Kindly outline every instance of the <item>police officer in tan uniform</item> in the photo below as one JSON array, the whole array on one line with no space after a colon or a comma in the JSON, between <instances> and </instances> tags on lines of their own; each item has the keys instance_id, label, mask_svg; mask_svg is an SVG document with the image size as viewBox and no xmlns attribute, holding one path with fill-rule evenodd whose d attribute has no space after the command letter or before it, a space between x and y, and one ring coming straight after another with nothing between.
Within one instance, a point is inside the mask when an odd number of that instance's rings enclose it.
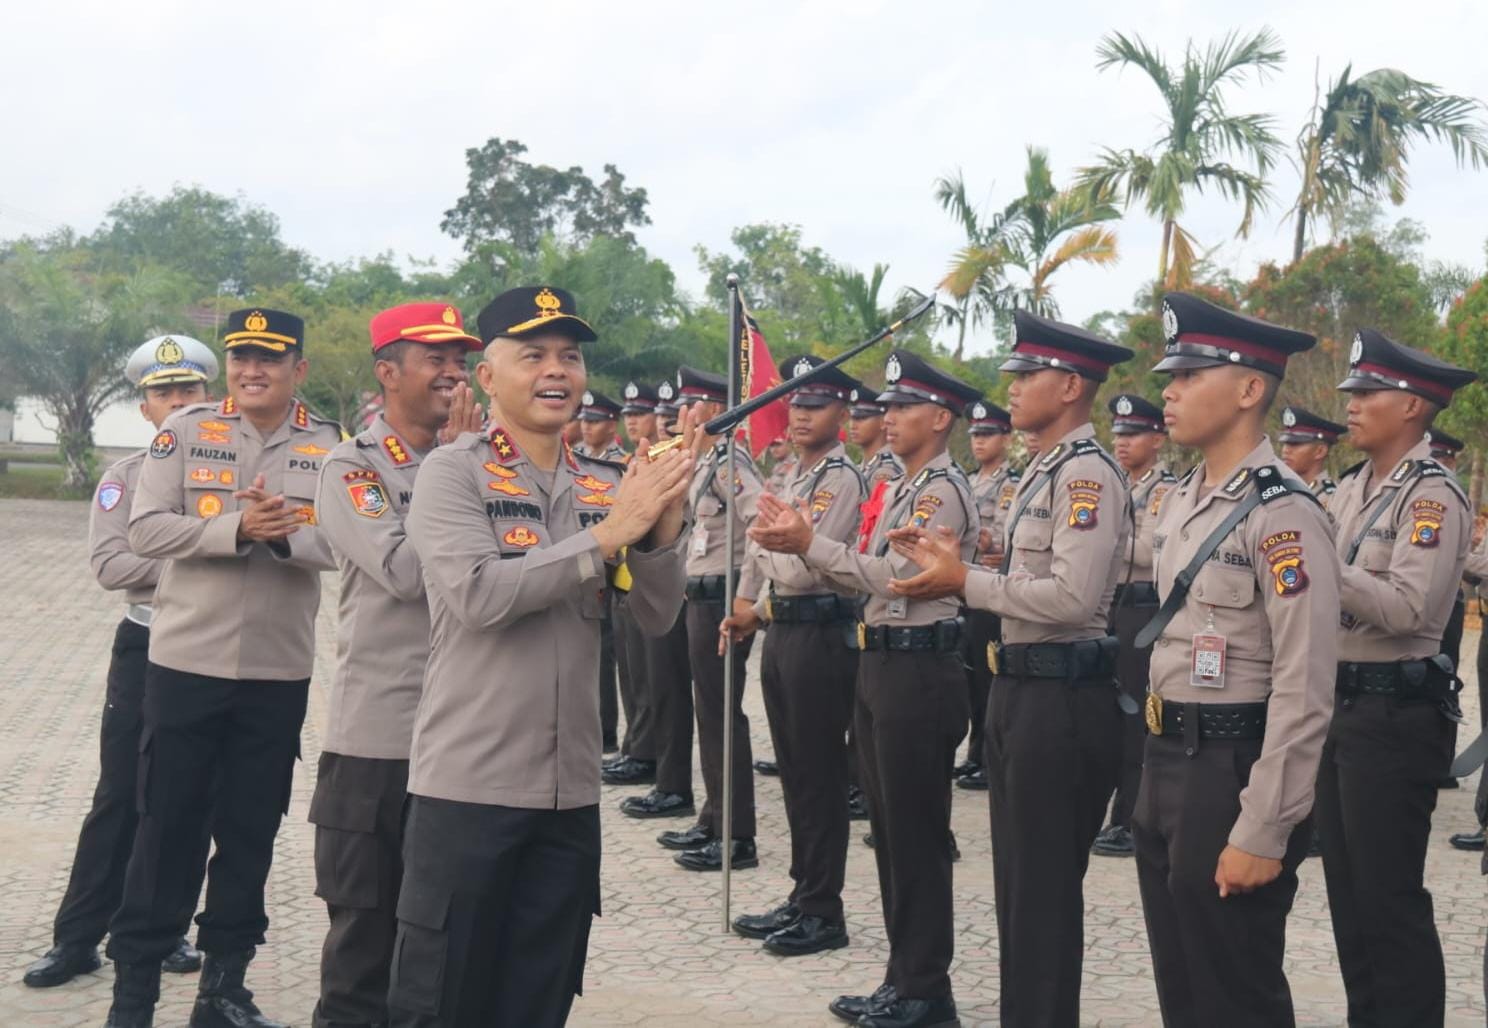
<instances>
[{"instance_id":1,"label":"police officer in tan uniform","mask_svg":"<svg viewBox=\"0 0 1488 1028\"><path fill-rule=\"evenodd\" d=\"M1445 968L1423 871L1438 783L1447 773L1454 754L1460 682L1440 646L1470 548L1472 520L1468 501L1451 475L1430 457L1425 434L1434 418L1475 375L1364 328L1354 339L1348 375L1338 388L1348 394L1349 440L1368 459L1344 478L1331 506L1342 567L1336 703L1318 778L1316 815L1330 905L1351 1024L1441 1024L1445 1015Z\"/></svg>"},{"instance_id":2,"label":"police officer in tan uniform","mask_svg":"<svg viewBox=\"0 0 1488 1028\"><path fill-rule=\"evenodd\" d=\"M631 580L623 562L615 571L609 588L611 636L620 694L620 702L625 718L625 734L619 741L619 754L602 765L601 779L608 785L655 780L655 748L650 694L644 675L643 637L628 609L628 592ZM658 398L654 387L631 380L623 387L621 413L626 435L633 447L640 439L661 440L656 412Z\"/></svg>"},{"instance_id":3,"label":"police officer in tan uniform","mask_svg":"<svg viewBox=\"0 0 1488 1028\"><path fill-rule=\"evenodd\" d=\"M1164 499L1154 539L1154 566L1162 607L1138 641L1155 637L1145 718L1149 732L1133 824L1139 880L1162 1016L1166 1025L1286 1025L1295 1021L1283 964L1286 919L1297 888L1296 870L1308 849L1315 771L1329 717L1331 662L1335 659L1338 573L1329 520L1307 485L1279 461L1264 433L1265 420L1290 356L1313 347L1314 337L1233 313L1186 294L1168 294L1164 305L1165 357L1154 369L1173 376L1162 397L1171 440L1201 450L1204 460Z\"/></svg>"},{"instance_id":4,"label":"police officer in tan uniform","mask_svg":"<svg viewBox=\"0 0 1488 1028\"><path fill-rule=\"evenodd\" d=\"M1081 329L1019 311L1015 313L1015 343L1002 369L1015 375L1008 397L1013 427L1035 434L1041 458L1025 470L1008 521L1004 555L996 570L957 561L953 540L937 539L922 530L895 533L897 547L928 570L894 589L907 596L964 595L967 607L1000 613L1002 642L986 655L994 675L987 713L986 750L999 936L1002 1020L1008 1025L1076 1023L1083 952L1083 874L1119 773L1122 719L1116 676L1116 640L1107 633L1108 613L1132 530L1125 475L1095 440L1090 415L1099 383L1132 352Z\"/></svg>"},{"instance_id":5,"label":"police officer in tan uniform","mask_svg":"<svg viewBox=\"0 0 1488 1028\"><path fill-rule=\"evenodd\" d=\"M970 480L981 526L976 562L995 567L1002 557L1006 522L1021 476L1006 458L1012 428L1009 412L989 402L979 401L967 409L968 431L972 454L978 465ZM966 652L971 715L966 760L955 768L957 787L972 790L987 790L984 744L985 717L992 676L985 657L988 646L1000 639L1000 619L994 612L968 609L962 613L968 623Z\"/></svg>"},{"instance_id":6,"label":"police officer in tan uniform","mask_svg":"<svg viewBox=\"0 0 1488 1028\"><path fill-rule=\"evenodd\" d=\"M685 831L662 833L658 840L666 848L682 849L674 858L680 867L695 871L721 870L726 845L734 869L757 867L754 796L749 720L742 707L746 663L753 641L748 637L736 645L733 665L732 826L720 825L722 799L724 708L724 660L718 648L718 627L725 617L724 599L728 533L734 534L734 559L741 563L736 595L757 596L756 566L744 560L746 547L745 530L754 517L763 482L745 447L738 447L732 482L727 471L727 440L709 439L697 462L689 492L689 506L694 518L688 547L686 593L687 629L701 768L706 796L697 824ZM723 376L684 366L678 372L678 400L704 423L726 407L728 382ZM726 510L726 490L734 495L732 524Z\"/></svg>"},{"instance_id":7,"label":"police officer in tan uniform","mask_svg":"<svg viewBox=\"0 0 1488 1028\"><path fill-rule=\"evenodd\" d=\"M595 682L605 568L625 546L633 581L629 602L644 631L664 631L681 600L685 490L692 464L683 450L621 466L572 453L561 441L562 428L584 391L587 377L580 343L596 339L566 291L545 285L507 290L478 315L480 336L488 342L476 376L491 400L490 428L437 448L423 460L406 529L421 561L431 614L431 651L412 739L398 933L389 992L390 1024L399 1028L510 1025L545 1027L563 1024L580 985L591 917L599 911L599 773L601 737Z\"/></svg>"},{"instance_id":8,"label":"police officer in tan uniform","mask_svg":"<svg viewBox=\"0 0 1488 1028\"><path fill-rule=\"evenodd\" d=\"M654 764L649 766L639 761L627 761L605 771L602 779L611 783L655 783L649 792L625 798L620 805L622 814L641 819L692 817L695 811L692 783L694 719L691 669L688 647L685 603L667 632L657 635L640 634L640 661L633 661L632 674L648 698L651 712ZM675 382L669 380L658 383L656 413L657 432L662 441L673 437L679 412ZM662 844L674 849L693 849L706 843L712 835L695 826L684 831L663 833Z\"/></svg>"},{"instance_id":9,"label":"police officer in tan uniform","mask_svg":"<svg viewBox=\"0 0 1488 1028\"><path fill-rule=\"evenodd\" d=\"M360 434L337 445L323 463L316 504L322 531L333 547L341 574L336 675L331 685L323 748L308 820L315 824L316 893L326 902L330 925L322 948L320 994L312 1019L316 1028L386 1023L388 974L397 924L395 913L402 872L401 827L414 718L429 653L429 616L421 567L404 525L421 463L437 443L480 428L482 417L468 386L467 354L482 347L464 328L459 310L447 303L409 303L380 312L369 323L374 370L383 398L382 410Z\"/></svg>"},{"instance_id":10,"label":"police officer in tan uniform","mask_svg":"<svg viewBox=\"0 0 1488 1028\"><path fill-rule=\"evenodd\" d=\"M142 449L109 466L101 476L90 512L89 535L90 563L101 588L122 592L127 610L116 631L108 673L100 742L100 772L90 809L81 828L67 888L54 920L52 948L25 971L24 984L36 988L53 987L101 967L97 947L118 904L136 824L136 790L142 707L153 596L164 561L135 555L127 542L129 511L146 451ZM142 416L158 430L167 416L185 406L206 401L208 385L218 376L218 357L203 343L185 335L156 336L137 348L126 363L125 378L140 391ZM164 960L162 970L179 973L198 971L202 956L182 938ZM190 889L188 919L198 898L210 838L204 828L193 866L196 886Z\"/></svg>"},{"instance_id":11,"label":"police officer in tan uniform","mask_svg":"<svg viewBox=\"0 0 1488 1028\"><path fill-rule=\"evenodd\" d=\"M293 393L308 371L301 318L264 307L229 313L225 336L228 397L220 403L189 406L168 417L144 461L130 515L129 543L137 555L167 559L156 591L147 669L139 795L140 817L120 907L111 920L108 953L117 962L111 1025L148 1025L158 995L160 959L176 945L194 900L196 841L207 823L216 842L196 944L206 955L191 1023L195 1028L275 1025L260 1014L242 980L268 924L263 891L281 818L287 810L313 661L321 571L334 565L314 507L320 465L341 438L340 426L313 415Z\"/></svg>"},{"instance_id":12,"label":"police officer in tan uniform","mask_svg":"<svg viewBox=\"0 0 1488 1028\"><path fill-rule=\"evenodd\" d=\"M1125 553L1112 609L1112 632L1118 640L1117 677L1123 691L1138 705L1143 701L1148 685L1150 647L1135 646L1135 636L1157 611L1158 603L1152 576L1152 539L1161 503L1177 480L1159 455L1167 439L1161 409L1137 394L1120 394L1107 402L1112 420L1113 454L1128 476L1134 520L1132 539ZM1134 854L1129 822L1139 786L1145 729L1140 719L1127 717L1123 722L1122 769L1112 804L1109 824L1097 835L1091 851L1097 855L1122 857Z\"/></svg>"},{"instance_id":13,"label":"police officer in tan uniform","mask_svg":"<svg viewBox=\"0 0 1488 1028\"><path fill-rule=\"evenodd\" d=\"M797 510L768 495L761 500L761 516L750 536L767 551L797 555L841 589L868 595L858 630L859 655L855 731L860 773L868 796L883 911L891 951L884 982L872 995L840 995L828 1008L841 1019L862 1025L906 1027L956 1023L956 1009L948 973L954 944L951 880L950 781L956 751L967 729L968 692L960 655L963 628L955 598L913 600L890 592L889 581L911 569L909 561L890 550L889 531L904 525L946 530L961 559L973 558L980 526L967 480L947 452L950 431L979 392L910 352L895 350L886 358L884 391L876 399L887 406L887 437L906 472L887 489L884 508L871 525L865 549L820 534Z\"/></svg>"},{"instance_id":14,"label":"police officer in tan uniform","mask_svg":"<svg viewBox=\"0 0 1488 1028\"><path fill-rule=\"evenodd\" d=\"M797 470L799 462L788 435L784 435L772 442L767 449L772 462L765 484L767 490L777 495L783 495L788 484Z\"/></svg>"},{"instance_id":15,"label":"police officer in tan uniform","mask_svg":"<svg viewBox=\"0 0 1488 1028\"><path fill-rule=\"evenodd\" d=\"M1442 641L1442 652L1451 659L1454 667L1460 667L1460 647L1465 624L1466 606L1466 595L1459 587ZM1458 456L1464 445L1463 441L1433 426L1425 437L1430 449L1431 458L1456 477ZM1454 789L1460 787L1456 777L1449 775L1439 781L1439 788ZM1481 676L1479 680L1480 700L1486 685ZM1486 713L1480 705L1480 712Z\"/></svg>"},{"instance_id":16,"label":"police officer in tan uniform","mask_svg":"<svg viewBox=\"0 0 1488 1028\"><path fill-rule=\"evenodd\" d=\"M1282 461L1308 484L1325 509L1329 507L1338 484L1328 475L1327 462L1332 448L1346 431L1345 426L1332 422L1296 405L1289 405L1283 409L1281 417L1282 430L1278 436Z\"/></svg>"},{"instance_id":17,"label":"police officer in tan uniform","mask_svg":"<svg viewBox=\"0 0 1488 1028\"><path fill-rule=\"evenodd\" d=\"M862 388L850 397L850 421L848 433L849 441L860 449L861 455L859 467L867 479L871 490L881 481L892 479L904 472L887 441L885 425L886 406L878 403L872 390Z\"/></svg>"},{"instance_id":18,"label":"police officer in tan uniform","mask_svg":"<svg viewBox=\"0 0 1488 1028\"><path fill-rule=\"evenodd\" d=\"M624 465L630 458L615 436L622 406L603 394L592 389L584 391L577 419L580 425L582 438L573 448L578 454ZM619 750L618 731L619 708L616 659L609 585L607 583L604 614L601 620L601 659L598 675L603 753L611 753ZM614 572L612 568L607 574L612 579Z\"/></svg>"},{"instance_id":19,"label":"police officer in tan uniform","mask_svg":"<svg viewBox=\"0 0 1488 1028\"><path fill-rule=\"evenodd\" d=\"M841 588L796 556L772 553L751 542L750 555L758 567L759 597L739 596L724 627L742 637L768 621L760 668L761 686L782 784L791 842L790 874L793 886L785 902L765 914L736 917L733 929L746 937L763 939L763 948L780 956L797 956L848 945L842 900L849 830L847 729L852 717L858 654L847 646L848 627L856 622L860 597ZM865 479L848 458L838 436L847 419L849 393L861 384L836 368L789 393L790 436L801 456L778 496L809 511L815 533L852 546L856 541L860 506L867 492ZM778 368L784 381L809 373L823 362L819 357L805 355L784 359Z\"/></svg>"}]
</instances>

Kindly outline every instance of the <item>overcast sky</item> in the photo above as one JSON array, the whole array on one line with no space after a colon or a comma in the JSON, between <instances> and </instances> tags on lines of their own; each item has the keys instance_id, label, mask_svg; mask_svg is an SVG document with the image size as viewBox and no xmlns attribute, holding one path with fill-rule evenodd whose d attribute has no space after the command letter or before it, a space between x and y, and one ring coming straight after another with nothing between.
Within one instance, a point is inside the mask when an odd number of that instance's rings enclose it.
<instances>
[{"instance_id":1,"label":"overcast sky","mask_svg":"<svg viewBox=\"0 0 1488 1028\"><path fill-rule=\"evenodd\" d=\"M650 194L652 223L639 237L695 294L702 284L692 247L725 248L730 228L753 221L791 222L838 260L864 270L887 262L890 286L933 287L961 236L932 199L932 180L960 167L976 196L1002 204L1020 192L1025 143L1048 148L1060 184L1103 145L1145 147L1158 133L1159 97L1140 73L1094 70L1094 47L1108 30L1135 32L1175 56L1189 37L1204 42L1233 28L1277 30L1289 54L1281 74L1228 93L1233 111L1271 111L1289 145L1312 103L1315 66L1326 80L1352 60L1357 74L1387 64L1460 93L1488 98L1488 4L1480 0L1354 0L1347 4L1158 0L1143 4L770 3L727 5L688 3L330 3L68 2L6 4L0 18L0 114L0 238L67 225L89 231L112 201L134 189L159 194L179 182L242 195L278 213L286 240L326 260L382 252L450 260L459 249L437 226L465 185L464 150L496 135L524 142L533 161L599 171L609 161ZM1410 200L1397 212L1427 226L1430 256L1481 267L1488 230L1488 174L1457 170L1445 147L1417 150ZM1158 225L1135 212L1119 224L1122 259L1116 269L1061 271L1055 292L1070 321L1125 304L1156 269ZM1285 165L1273 177L1277 201L1248 242L1233 241L1239 208L1199 198L1181 222L1242 274L1289 251L1295 173Z\"/></svg>"}]
</instances>

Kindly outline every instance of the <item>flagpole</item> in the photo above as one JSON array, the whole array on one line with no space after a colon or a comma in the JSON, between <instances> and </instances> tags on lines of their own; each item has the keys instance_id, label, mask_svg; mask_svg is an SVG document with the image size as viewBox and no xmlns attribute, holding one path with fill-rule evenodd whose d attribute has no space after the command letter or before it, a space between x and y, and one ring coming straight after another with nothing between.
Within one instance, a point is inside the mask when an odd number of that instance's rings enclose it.
<instances>
[{"instance_id":1,"label":"flagpole","mask_svg":"<svg viewBox=\"0 0 1488 1028\"><path fill-rule=\"evenodd\" d=\"M733 756L735 648L731 632L725 634L723 700L723 721L721 826L718 831L721 847L722 928L725 934L730 933L731 865L733 834ZM726 559L724 609L724 618L732 615L736 586L735 541L736 491L735 487L737 432L728 431L724 482L726 539L725 548ZM741 387L741 354L743 323L738 274L730 273L727 277L729 304L730 343L728 373L728 406L738 405Z\"/></svg>"}]
</instances>

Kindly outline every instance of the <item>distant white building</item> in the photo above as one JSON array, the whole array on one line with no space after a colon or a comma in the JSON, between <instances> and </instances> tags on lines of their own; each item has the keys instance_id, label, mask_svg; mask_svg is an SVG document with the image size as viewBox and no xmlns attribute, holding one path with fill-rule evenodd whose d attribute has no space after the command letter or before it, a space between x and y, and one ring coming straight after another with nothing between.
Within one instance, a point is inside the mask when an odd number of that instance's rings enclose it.
<instances>
[{"instance_id":1,"label":"distant white building","mask_svg":"<svg viewBox=\"0 0 1488 1028\"><path fill-rule=\"evenodd\" d=\"M138 448L149 444L155 433L151 423L140 414L138 398L130 397L117 402L102 412L95 423L94 444L101 447ZM7 441L52 444L56 442L55 419L48 415L40 402L31 398L19 398L9 434L5 432L4 418L8 412L0 411L0 442Z\"/></svg>"}]
</instances>

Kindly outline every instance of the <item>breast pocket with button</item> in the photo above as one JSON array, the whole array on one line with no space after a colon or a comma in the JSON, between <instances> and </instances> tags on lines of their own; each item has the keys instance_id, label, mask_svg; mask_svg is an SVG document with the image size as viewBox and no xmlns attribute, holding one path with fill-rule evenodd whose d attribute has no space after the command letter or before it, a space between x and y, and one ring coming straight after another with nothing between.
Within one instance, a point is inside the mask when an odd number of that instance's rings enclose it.
<instances>
[{"instance_id":1,"label":"breast pocket with button","mask_svg":"<svg viewBox=\"0 0 1488 1028\"><path fill-rule=\"evenodd\" d=\"M1253 573L1211 566L1200 571L1191 593L1192 598L1206 608L1213 607L1214 631L1226 637L1227 652L1232 656L1260 659L1268 652L1268 634L1258 631L1266 616L1259 608L1256 582ZM1198 630L1207 632L1208 609L1202 609Z\"/></svg>"},{"instance_id":2,"label":"breast pocket with button","mask_svg":"<svg viewBox=\"0 0 1488 1028\"><path fill-rule=\"evenodd\" d=\"M1010 571L1014 573L1025 572L1037 579L1046 579L1052 576L1052 540L1054 531L1052 521L1032 521L1026 519L1018 524L1013 543L1014 553Z\"/></svg>"}]
</instances>

